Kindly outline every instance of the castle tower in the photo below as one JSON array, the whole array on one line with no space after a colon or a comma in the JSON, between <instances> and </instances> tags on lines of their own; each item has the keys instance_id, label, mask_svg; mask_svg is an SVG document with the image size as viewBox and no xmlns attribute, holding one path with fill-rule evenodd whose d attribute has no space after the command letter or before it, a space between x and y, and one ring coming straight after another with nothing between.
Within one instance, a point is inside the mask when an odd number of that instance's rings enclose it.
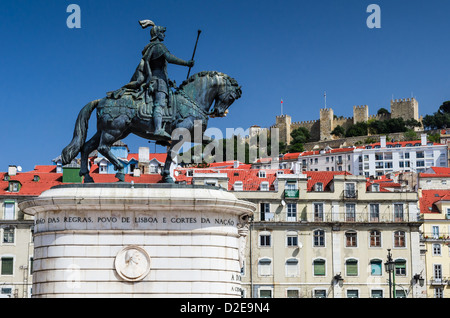
<instances>
[{"instance_id":1,"label":"castle tower","mask_svg":"<svg viewBox=\"0 0 450 318\"><path fill-rule=\"evenodd\" d=\"M275 127L279 129L279 141L284 143L287 145L289 145L291 141L291 116L287 115L279 115L281 116L276 116L276 122Z\"/></svg>"},{"instance_id":2,"label":"castle tower","mask_svg":"<svg viewBox=\"0 0 450 318\"><path fill-rule=\"evenodd\" d=\"M330 108L322 108L324 109L320 109L320 140L331 140L332 138L331 132L334 128L333 126L334 113L332 109Z\"/></svg>"},{"instance_id":3,"label":"castle tower","mask_svg":"<svg viewBox=\"0 0 450 318\"><path fill-rule=\"evenodd\" d=\"M369 117L369 110L367 105L364 105L360 106L354 106L353 109L353 124L355 124L359 122L367 122Z\"/></svg>"},{"instance_id":4,"label":"castle tower","mask_svg":"<svg viewBox=\"0 0 450 318\"><path fill-rule=\"evenodd\" d=\"M413 119L419 121L419 117L418 102L415 98L407 98L405 99L399 99L391 100L391 118L403 118L404 120Z\"/></svg>"}]
</instances>

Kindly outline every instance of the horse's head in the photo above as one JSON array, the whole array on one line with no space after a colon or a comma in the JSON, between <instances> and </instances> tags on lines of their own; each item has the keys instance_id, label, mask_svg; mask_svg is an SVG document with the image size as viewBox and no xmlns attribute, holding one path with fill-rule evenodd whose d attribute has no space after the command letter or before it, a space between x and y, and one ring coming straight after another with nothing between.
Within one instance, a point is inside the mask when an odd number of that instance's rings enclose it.
<instances>
[{"instance_id":1,"label":"horse's head","mask_svg":"<svg viewBox=\"0 0 450 318\"><path fill-rule=\"evenodd\" d=\"M222 74L223 78L223 81L219 81L218 87L218 91L216 95L215 100L214 107L212 111L210 111L210 117L224 117L228 114L228 109L235 100L239 99L242 95L242 91L236 80L228 76L229 75Z\"/></svg>"},{"instance_id":2,"label":"horse's head","mask_svg":"<svg viewBox=\"0 0 450 318\"><path fill-rule=\"evenodd\" d=\"M196 111L200 110L205 116L216 117L222 117L226 116L228 107L236 100L241 97L242 93L241 89L236 80L225 74L215 71L204 71L193 75L181 84L178 90L184 96L191 101Z\"/></svg>"}]
</instances>

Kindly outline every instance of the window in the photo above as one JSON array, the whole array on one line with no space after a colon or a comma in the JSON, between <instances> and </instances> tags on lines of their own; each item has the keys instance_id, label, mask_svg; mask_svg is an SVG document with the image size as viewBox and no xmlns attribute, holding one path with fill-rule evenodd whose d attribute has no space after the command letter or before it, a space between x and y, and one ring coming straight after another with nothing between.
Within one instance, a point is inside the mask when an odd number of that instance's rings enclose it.
<instances>
[{"instance_id":1,"label":"window","mask_svg":"<svg viewBox=\"0 0 450 318\"><path fill-rule=\"evenodd\" d=\"M243 191L243 182L241 181L236 181L234 184L234 191Z\"/></svg>"},{"instance_id":2,"label":"window","mask_svg":"<svg viewBox=\"0 0 450 318\"><path fill-rule=\"evenodd\" d=\"M285 266L286 266L285 271L286 269L286 277L293 277L298 276L299 271L298 264L298 259L292 258L287 260Z\"/></svg>"},{"instance_id":3,"label":"window","mask_svg":"<svg viewBox=\"0 0 450 318\"><path fill-rule=\"evenodd\" d=\"M260 245L260 247L270 247L271 245L271 234L268 232L263 232L259 234L260 241L259 239Z\"/></svg>"},{"instance_id":4,"label":"window","mask_svg":"<svg viewBox=\"0 0 450 318\"><path fill-rule=\"evenodd\" d=\"M420 151L416 152L416 158L424 158L424 152L423 151Z\"/></svg>"},{"instance_id":5,"label":"window","mask_svg":"<svg viewBox=\"0 0 450 318\"><path fill-rule=\"evenodd\" d=\"M288 232L286 236L287 242L286 240L286 245L289 247L297 247L298 245L298 236L296 232Z\"/></svg>"},{"instance_id":6,"label":"window","mask_svg":"<svg viewBox=\"0 0 450 318\"><path fill-rule=\"evenodd\" d=\"M266 181L262 182L261 181L260 187L260 191L269 191L269 183Z\"/></svg>"},{"instance_id":7,"label":"window","mask_svg":"<svg viewBox=\"0 0 450 318\"><path fill-rule=\"evenodd\" d=\"M324 247L325 245L325 231L320 229L313 231L313 241L314 247Z\"/></svg>"},{"instance_id":8,"label":"window","mask_svg":"<svg viewBox=\"0 0 450 318\"><path fill-rule=\"evenodd\" d=\"M377 230L371 230L370 233L370 247L381 247L381 232Z\"/></svg>"},{"instance_id":9,"label":"window","mask_svg":"<svg viewBox=\"0 0 450 318\"><path fill-rule=\"evenodd\" d=\"M450 219L450 208L447 208L446 218L449 219Z\"/></svg>"},{"instance_id":10,"label":"window","mask_svg":"<svg viewBox=\"0 0 450 318\"><path fill-rule=\"evenodd\" d=\"M372 184L372 192L379 192L380 190L380 185L378 184Z\"/></svg>"},{"instance_id":11,"label":"window","mask_svg":"<svg viewBox=\"0 0 450 318\"><path fill-rule=\"evenodd\" d=\"M406 241L405 236L405 232L403 231L395 231L394 234L394 247L403 247L407 246L405 244Z\"/></svg>"},{"instance_id":12,"label":"window","mask_svg":"<svg viewBox=\"0 0 450 318\"><path fill-rule=\"evenodd\" d=\"M11 201L5 201L4 204L4 214L3 216L5 220L11 220L15 219L15 202Z\"/></svg>"},{"instance_id":13,"label":"window","mask_svg":"<svg viewBox=\"0 0 450 318\"><path fill-rule=\"evenodd\" d=\"M432 226L432 234L434 239L437 239L439 236L439 226Z\"/></svg>"},{"instance_id":14,"label":"window","mask_svg":"<svg viewBox=\"0 0 450 318\"><path fill-rule=\"evenodd\" d=\"M346 241L346 247L357 247L357 233L354 231L349 231L345 233Z\"/></svg>"},{"instance_id":15,"label":"window","mask_svg":"<svg viewBox=\"0 0 450 318\"><path fill-rule=\"evenodd\" d=\"M101 162L99 168L99 173L102 174L106 174L107 172L107 164L105 162Z\"/></svg>"},{"instance_id":16,"label":"window","mask_svg":"<svg viewBox=\"0 0 450 318\"><path fill-rule=\"evenodd\" d=\"M313 261L314 272L314 276L325 276L325 260L321 259L317 259Z\"/></svg>"},{"instance_id":17,"label":"window","mask_svg":"<svg viewBox=\"0 0 450 318\"><path fill-rule=\"evenodd\" d=\"M258 263L258 275L261 276L270 276L272 275L272 271L271 260L267 258L262 258L264 259L260 259Z\"/></svg>"},{"instance_id":18,"label":"window","mask_svg":"<svg viewBox=\"0 0 450 318\"><path fill-rule=\"evenodd\" d=\"M260 289L259 292L259 298L272 298L272 290L268 289Z\"/></svg>"},{"instance_id":19,"label":"window","mask_svg":"<svg viewBox=\"0 0 450 318\"><path fill-rule=\"evenodd\" d=\"M10 181L9 184L9 191L12 192L19 192L21 186L20 182L16 181Z\"/></svg>"},{"instance_id":20,"label":"window","mask_svg":"<svg viewBox=\"0 0 450 318\"><path fill-rule=\"evenodd\" d=\"M369 205L370 209L370 221L373 222L379 222L379 204L371 204Z\"/></svg>"},{"instance_id":21,"label":"window","mask_svg":"<svg viewBox=\"0 0 450 318\"><path fill-rule=\"evenodd\" d=\"M299 290L297 289L287 289L286 292L286 297L289 298L299 298Z\"/></svg>"},{"instance_id":22,"label":"window","mask_svg":"<svg viewBox=\"0 0 450 318\"><path fill-rule=\"evenodd\" d=\"M258 177L261 178L266 178L266 172L262 170L260 172L259 170Z\"/></svg>"},{"instance_id":23,"label":"window","mask_svg":"<svg viewBox=\"0 0 450 318\"><path fill-rule=\"evenodd\" d=\"M294 203L288 203L287 206L287 221L296 221L297 209L297 205Z\"/></svg>"},{"instance_id":24,"label":"window","mask_svg":"<svg viewBox=\"0 0 450 318\"><path fill-rule=\"evenodd\" d=\"M13 258L11 257L2 257L1 260L1 275L13 275Z\"/></svg>"},{"instance_id":25,"label":"window","mask_svg":"<svg viewBox=\"0 0 450 318\"><path fill-rule=\"evenodd\" d=\"M433 255L436 256L441 256L441 244L433 244Z\"/></svg>"},{"instance_id":26,"label":"window","mask_svg":"<svg viewBox=\"0 0 450 318\"><path fill-rule=\"evenodd\" d=\"M345 183L345 187L344 194L345 198L356 198L356 192L355 183Z\"/></svg>"},{"instance_id":27,"label":"window","mask_svg":"<svg viewBox=\"0 0 450 318\"><path fill-rule=\"evenodd\" d=\"M323 207L323 203L315 203L313 204L314 210L314 220L315 222L322 221L324 220Z\"/></svg>"},{"instance_id":28,"label":"window","mask_svg":"<svg viewBox=\"0 0 450 318\"><path fill-rule=\"evenodd\" d=\"M404 204L399 203L398 204L394 204L394 221L398 221L396 222L402 221L404 220L403 205Z\"/></svg>"},{"instance_id":29,"label":"window","mask_svg":"<svg viewBox=\"0 0 450 318\"><path fill-rule=\"evenodd\" d=\"M317 182L314 186L314 190L318 192L323 192L323 183L319 182Z\"/></svg>"},{"instance_id":30,"label":"window","mask_svg":"<svg viewBox=\"0 0 450 318\"><path fill-rule=\"evenodd\" d=\"M260 220L263 221L267 221L272 219L273 217L273 216L270 212L270 204L268 203L261 203L260 206Z\"/></svg>"},{"instance_id":31,"label":"window","mask_svg":"<svg viewBox=\"0 0 450 318\"><path fill-rule=\"evenodd\" d=\"M433 279L436 281L440 282L442 279L442 265L440 264L434 264L433 267Z\"/></svg>"},{"instance_id":32,"label":"window","mask_svg":"<svg viewBox=\"0 0 450 318\"><path fill-rule=\"evenodd\" d=\"M434 290L434 298L444 298L444 292L442 287L436 287Z\"/></svg>"},{"instance_id":33,"label":"window","mask_svg":"<svg viewBox=\"0 0 450 318\"><path fill-rule=\"evenodd\" d=\"M314 290L314 298L326 298L326 290Z\"/></svg>"},{"instance_id":34,"label":"window","mask_svg":"<svg viewBox=\"0 0 450 318\"><path fill-rule=\"evenodd\" d=\"M356 213L355 208L355 204L346 204L345 220L348 222L353 222L355 221Z\"/></svg>"},{"instance_id":35,"label":"window","mask_svg":"<svg viewBox=\"0 0 450 318\"><path fill-rule=\"evenodd\" d=\"M349 276L358 276L358 261L355 259L348 259L346 262L346 275Z\"/></svg>"},{"instance_id":36,"label":"window","mask_svg":"<svg viewBox=\"0 0 450 318\"><path fill-rule=\"evenodd\" d=\"M371 298L383 298L383 290L371 290Z\"/></svg>"},{"instance_id":37,"label":"window","mask_svg":"<svg viewBox=\"0 0 450 318\"><path fill-rule=\"evenodd\" d=\"M396 289L396 298L406 298L405 290L400 289Z\"/></svg>"},{"instance_id":38,"label":"window","mask_svg":"<svg viewBox=\"0 0 450 318\"><path fill-rule=\"evenodd\" d=\"M398 276L406 276L406 261L404 260L396 260L395 263L395 275Z\"/></svg>"},{"instance_id":39,"label":"window","mask_svg":"<svg viewBox=\"0 0 450 318\"><path fill-rule=\"evenodd\" d=\"M14 227L9 227L7 228L3 228L3 243L5 243L9 244L14 243L14 237L15 231Z\"/></svg>"},{"instance_id":40,"label":"window","mask_svg":"<svg viewBox=\"0 0 450 318\"><path fill-rule=\"evenodd\" d=\"M347 290L347 298L359 298L359 291L357 290Z\"/></svg>"},{"instance_id":41,"label":"window","mask_svg":"<svg viewBox=\"0 0 450 318\"><path fill-rule=\"evenodd\" d=\"M371 275L374 276L381 276L382 274L382 261L380 260L371 260L370 264L371 266Z\"/></svg>"}]
</instances>

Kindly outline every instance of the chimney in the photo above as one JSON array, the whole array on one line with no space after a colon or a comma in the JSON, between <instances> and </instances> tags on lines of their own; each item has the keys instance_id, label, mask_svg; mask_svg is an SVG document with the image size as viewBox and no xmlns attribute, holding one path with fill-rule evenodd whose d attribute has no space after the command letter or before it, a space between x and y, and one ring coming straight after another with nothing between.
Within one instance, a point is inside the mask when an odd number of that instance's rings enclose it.
<instances>
[{"instance_id":1,"label":"chimney","mask_svg":"<svg viewBox=\"0 0 450 318\"><path fill-rule=\"evenodd\" d=\"M235 160L233 164L233 168L238 168L239 166L239 161Z\"/></svg>"},{"instance_id":2,"label":"chimney","mask_svg":"<svg viewBox=\"0 0 450 318\"><path fill-rule=\"evenodd\" d=\"M427 134L421 134L421 144L422 146L426 146L427 144Z\"/></svg>"},{"instance_id":3,"label":"chimney","mask_svg":"<svg viewBox=\"0 0 450 318\"><path fill-rule=\"evenodd\" d=\"M139 177L141 176L141 172L139 168L135 168L133 171L133 176L135 177Z\"/></svg>"},{"instance_id":4,"label":"chimney","mask_svg":"<svg viewBox=\"0 0 450 318\"><path fill-rule=\"evenodd\" d=\"M147 147L139 147L139 159L138 157L139 163L148 163L149 161L149 148Z\"/></svg>"},{"instance_id":5,"label":"chimney","mask_svg":"<svg viewBox=\"0 0 450 318\"><path fill-rule=\"evenodd\" d=\"M380 147L382 148L386 148L386 136L380 136Z\"/></svg>"},{"instance_id":6,"label":"chimney","mask_svg":"<svg viewBox=\"0 0 450 318\"><path fill-rule=\"evenodd\" d=\"M8 170L8 175L11 176L15 176L17 173L17 167L14 165L9 165Z\"/></svg>"}]
</instances>

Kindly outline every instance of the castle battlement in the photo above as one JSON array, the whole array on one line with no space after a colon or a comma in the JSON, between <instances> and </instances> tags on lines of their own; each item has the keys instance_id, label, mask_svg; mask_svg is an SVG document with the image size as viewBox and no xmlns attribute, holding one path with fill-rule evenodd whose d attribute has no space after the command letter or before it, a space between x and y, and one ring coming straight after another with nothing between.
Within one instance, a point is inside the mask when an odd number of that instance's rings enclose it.
<instances>
[{"instance_id":1,"label":"castle battlement","mask_svg":"<svg viewBox=\"0 0 450 318\"><path fill-rule=\"evenodd\" d=\"M406 98L402 99L395 99L391 100L391 103L395 103L408 102L414 101L416 102L418 101L414 98Z\"/></svg>"},{"instance_id":2,"label":"castle battlement","mask_svg":"<svg viewBox=\"0 0 450 318\"><path fill-rule=\"evenodd\" d=\"M353 108L355 109L359 109L364 110L369 107L367 106L369 105L354 105Z\"/></svg>"},{"instance_id":3,"label":"castle battlement","mask_svg":"<svg viewBox=\"0 0 450 318\"><path fill-rule=\"evenodd\" d=\"M306 120L308 121L303 121L293 122L292 125L305 125L314 124L319 122L319 120Z\"/></svg>"}]
</instances>

